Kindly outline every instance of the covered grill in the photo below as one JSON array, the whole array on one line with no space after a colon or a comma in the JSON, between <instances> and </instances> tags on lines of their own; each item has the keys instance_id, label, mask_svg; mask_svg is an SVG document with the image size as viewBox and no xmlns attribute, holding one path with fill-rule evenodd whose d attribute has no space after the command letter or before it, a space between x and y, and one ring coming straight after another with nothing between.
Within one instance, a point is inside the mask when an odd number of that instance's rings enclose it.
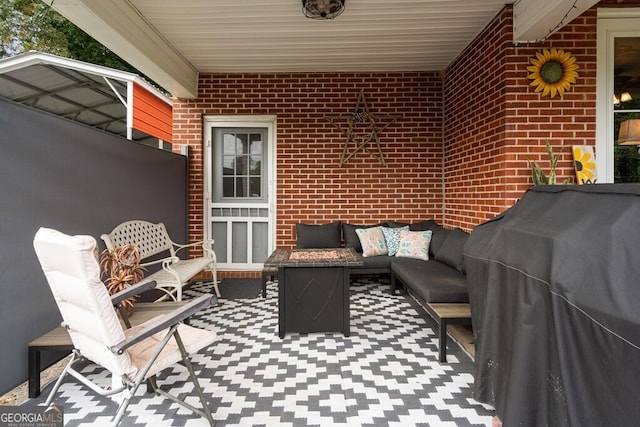
<instances>
[{"instance_id":1,"label":"covered grill","mask_svg":"<svg viewBox=\"0 0 640 427\"><path fill-rule=\"evenodd\" d=\"M474 398L493 405L505 426L640 426L640 184L598 185L577 186L540 186L527 191L523 198L503 214L475 228L464 248L476 348Z\"/></svg>"}]
</instances>

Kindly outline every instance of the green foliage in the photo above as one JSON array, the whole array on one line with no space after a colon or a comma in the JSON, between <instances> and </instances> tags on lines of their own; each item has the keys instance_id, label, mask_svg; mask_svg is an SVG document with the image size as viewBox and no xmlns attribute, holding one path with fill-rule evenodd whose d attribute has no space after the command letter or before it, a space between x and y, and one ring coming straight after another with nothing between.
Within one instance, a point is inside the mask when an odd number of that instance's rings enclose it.
<instances>
[{"instance_id":1,"label":"green foliage","mask_svg":"<svg viewBox=\"0 0 640 427\"><path fill-rule=\"evenodd\" d=\"M616 145L614 148L614 183L636 183L640 182L640 155L637 146L626 146Z\"/></svg>"},{"instance_id":2,"label":"green foliage","mask_svg":"<svg viewBox=\"0 0 640 427\"><path fill-rule=\"evenodd\" d=\"M560 156L554 155L552 148L548 140L546 142L546 146L550 162L550 168L548 174L546 174L540 165L534 161L528 160L532 173L532 177L534 185L557 185L556 174L556 167ZM569 179L565 179L561 184L568 184Z\"/></svg>"},{"instance_id":3,"label":"green foliage","mask_svg":"<svg viewBox=\"0 0 640 427\"><path fill-rule=\"evenodd\" d=\"M0 57L7 57L34 50L57 55L139 74L135 69L57 12L44 2L40 0L0 0Z\"/></svg>"},{"instance_id":4,"label":"green foliage","mask_svg":"<svg viewBox=\"0 0 640 427\"><path fill-rule=\"evenodd\" d=\"M61 55L65 55L67 51L64 40L57 30L64 20L59 14L49 13L50 9L44 2L35 0L1 0L0 5L0 56L5 57L32 50L40 50L50 53Z\"/></svg>"}]
</instances>

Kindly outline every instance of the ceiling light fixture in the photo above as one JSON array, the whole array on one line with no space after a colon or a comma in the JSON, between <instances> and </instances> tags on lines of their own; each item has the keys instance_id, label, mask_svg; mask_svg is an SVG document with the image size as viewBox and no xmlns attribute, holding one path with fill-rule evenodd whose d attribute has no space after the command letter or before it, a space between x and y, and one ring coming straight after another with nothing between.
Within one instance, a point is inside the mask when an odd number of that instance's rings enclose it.
<instances>
[{"instance_id":1,"label":"ceiling light fixture","mask_svg":"<svg viewBox=\"0 0 640 427\"><path fill-rule=\"evenodd\" d=\"M302 9L305 16L312 19L333 19L342 13L345 8L345 0L302 0Z\"/></svg>"},{"instance_id":2,"label":"ceiling light fixture","mask_svg":"<svg viewBox=\"0 0 640 427\"><path fill-rule=\"evenodd\" d=\"M619 95L614 94L614 105L619 105L623 102L627 102L633 100L632 96L629 91L625 91L618 96Z\"/></svg>"},{"instance_id":3,"label":"ceiling light fixture","mask_svg":"<svg viewBox=\"0 0 640 427\"><path fill-rule=\"evenodd\" d=\"M633 100L632 96L631 96L630 92L626 91L622 93L620 97L620 102L627 102Z\"/></svg>"}]
</instances>

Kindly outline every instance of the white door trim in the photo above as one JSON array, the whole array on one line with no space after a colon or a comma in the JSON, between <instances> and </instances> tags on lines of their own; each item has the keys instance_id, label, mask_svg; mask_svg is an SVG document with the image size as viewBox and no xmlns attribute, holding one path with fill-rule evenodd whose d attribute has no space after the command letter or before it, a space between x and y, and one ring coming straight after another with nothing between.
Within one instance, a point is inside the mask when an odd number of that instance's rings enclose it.
<instances>
[{"instance_id":1,"label":"white door trim","mask_svg":"<svg viewBox=\"0 0 640 427\"><path fill-rule=\"evenodd\" d=\"M277 200L276 185L277 172L276 167L276 149L277 145L276 134L277 116L273 115L205 115L203 119L204 155L203 163L204 185L203 209L205 213L204 218L204 225L207 235L210 233L210 225L212 220L209 205L211 201L212 188L211 177L212 155L212 128L227 127L267 128L268 140L267 156L269 163L267 174L269 197L269 223L268 230L269 254L275 249L275 228L277 212L275 208ZM247 264L243 267L248 270L262 269L262 265ZM221 266L220 270L225 270L225 266Z\"/></svg>"}]
</instances>

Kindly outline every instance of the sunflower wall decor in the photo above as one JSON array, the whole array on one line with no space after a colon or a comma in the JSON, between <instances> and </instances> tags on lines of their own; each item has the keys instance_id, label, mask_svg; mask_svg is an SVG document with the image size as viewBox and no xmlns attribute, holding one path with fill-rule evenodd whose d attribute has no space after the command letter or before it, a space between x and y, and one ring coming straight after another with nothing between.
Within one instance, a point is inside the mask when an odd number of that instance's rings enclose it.
<instances>
[{"instance_id":1,"label":"sunflower wall decor","mask_svg":"<svg viewBox=\"0 0 640 427\"><path fill-rule=\"evenodd\" d=\"M577 71L579 67L576 63L576 59L572 54L561 49L552 48L550 49L544 49L540 52L536 52L536 57L530 60L531 65L526 68L531 72L528 77L531 81L530 86L536 86L535 92L542 92L542 96L550 95L552 99L557 93L562 97L565 91L570 89L572 84L575 84L578 76Z\"/></svg>"},{"instance_id":2,"label":"sunflower wall decor","mask_svg":"<svg viewBox=\"0 0 640 427\"><path fill-rule=\"evenodd\" d=\"M572 147L576 177L578 184L592 184L597 182L597 173L595 159L592 146L579 146L575 145Z\"/></svg>"}]
</instances>

